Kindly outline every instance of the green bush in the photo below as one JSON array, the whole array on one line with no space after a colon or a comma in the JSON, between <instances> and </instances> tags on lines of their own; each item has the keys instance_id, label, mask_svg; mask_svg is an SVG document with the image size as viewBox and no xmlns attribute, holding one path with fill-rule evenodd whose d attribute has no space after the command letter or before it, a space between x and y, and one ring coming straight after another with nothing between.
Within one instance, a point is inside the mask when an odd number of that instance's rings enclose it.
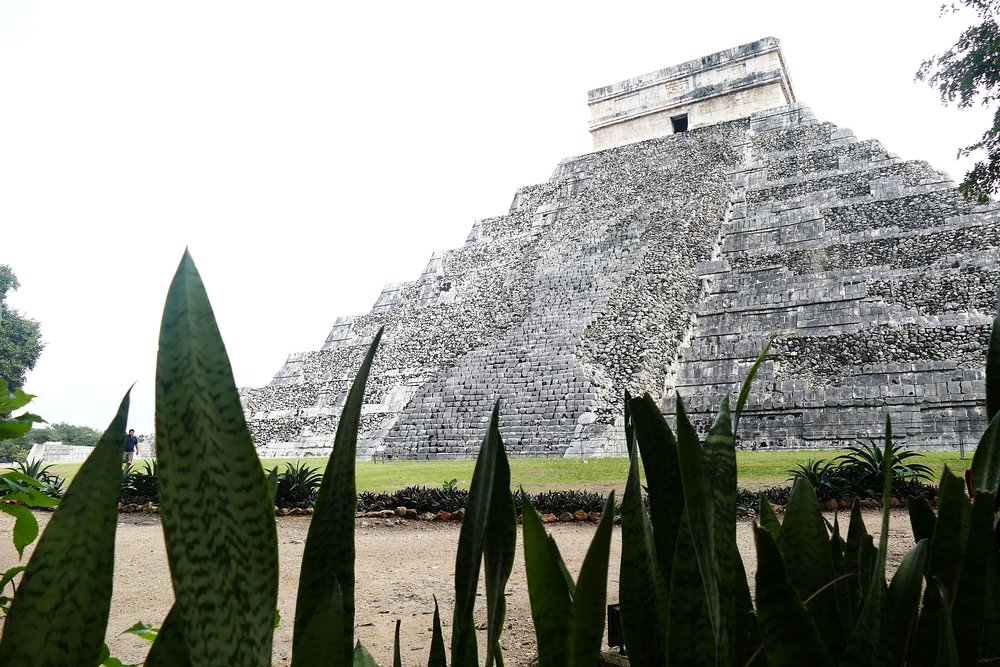
<instances>
[{"instance_id":1,"label":"green bush","mask_svg":"<svg viewBox=\"0 0 1000 667\"><path fill-rule=\"evenodd\" d=\"M888 581L885 572L894 464L881 466L882 523L877 544L867 532L856 502L844 532L838 516L830 526L819 511L815 488L804 478L793 484L781 523L766 498L759 499L759 526L753 527L757 551L756 596L751 596L735 535L738 500L734 438L753 376L767 349L751 368L732 415L725 397L704 442L700 442L679 396L673 430L650 395L625 400L629 471L620 509L622 545L619 579L622 629L633 665L970 665L1000 661L1000 551L994 541L996 499L1000 477L1000 321L995 321L987 362L987 411L991 423L974 456L971 476L976 498L970 500L962 480L946 470L940 482L937 513L921 498L909 503L916 544ZM228 360L198 273L186 254L170 288L164 313L157 366L158 486L175 602L152 644L146 665L269 665L277 589L277 543L273 513L277 473L264 475L246 427ZM103 646L112 587L116 499L121 492L120 435L127 421L127 395L109 428L70 486L36 547L11 604L0 642L0 664L112 664ZM304 550L293 630L292 665L371 665L371 655L354 640L354 535L356 442L365 383L382 332L374 338L344 405L330 460L320 484ZM483 440L468 493L456 559L450 651L446 649L439 616L435 611L429 665L480 665L474 609L479 596L486 602L485 665L503 664L499 638L505 625L505 590L515 556L516 509L496 405ZM557 546L538 521L532 499L520 493L524 511L524 558L540 665L595 665L603 636L614 498L605 499L601 520L576 581L569 576ZM893 461L891 424L887 420L882 461ZM22 484L23 479L0 476L0 485ZM645 472L647 497L640 483L640 461ZM400 664L398 623L394 664Z\"/></svg>"},{"instance_id":2,"label":"green bush","mask_svg":"<svg viewBox=\"0 0 1000 667\"><path fill-rule=\"evenodd\" d=\"M809 482L820 500L841 499L851 500L861 498L877 499L881 497L883 477L887 472L891 475L893 496L904 500L919 496L934 496L933 489L922 482L931 478L931 468L913 460L924 455L892 443L887 455L873 440L846 448L850 451L829 461L809 459L788 472L792 475L790 481L803 480Z\"/></svg>"}]
</instances>

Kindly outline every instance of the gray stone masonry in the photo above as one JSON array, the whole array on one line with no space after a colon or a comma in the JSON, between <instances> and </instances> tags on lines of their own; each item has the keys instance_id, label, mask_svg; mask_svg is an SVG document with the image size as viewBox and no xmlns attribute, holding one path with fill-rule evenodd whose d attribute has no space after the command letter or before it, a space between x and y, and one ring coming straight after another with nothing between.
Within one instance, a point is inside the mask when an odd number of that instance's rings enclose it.
<instances>
[{"instance_id":1,"label":"gray stone masonry","mask_svg":"<svg viewBox=\"0 0 1000 667\"><path fill-rule=\"evenodd\" d=\"M875 141L857 141L850 131L817 121L806 107L795 103L738 120L564 160L547 183L519 189L507 215L477 221L462 247L433 254L417 281L388 284L368 315L337 319L321 350L292 354L268 386L240 390L251 432L262 455L303 456L329 453L347 391L370 340L380 326L386 329L366 393L359 442L359 458L379 447L395 458L425 459L475 456L495 400L501 400L501 434L513 456L597 456L623 453L622 396L649 390L670 415L678 393L700 429L706 429L723 395L735 396L739 382L771 334L776 342L761 369L741 425L740 444L747 447L829 447L880 434L888 413L908 446L972 444L984 425L984 351L1000 279L1000 210L966 203L949 179L922 162L902 162Z\"/></svg>"}]
</instances>

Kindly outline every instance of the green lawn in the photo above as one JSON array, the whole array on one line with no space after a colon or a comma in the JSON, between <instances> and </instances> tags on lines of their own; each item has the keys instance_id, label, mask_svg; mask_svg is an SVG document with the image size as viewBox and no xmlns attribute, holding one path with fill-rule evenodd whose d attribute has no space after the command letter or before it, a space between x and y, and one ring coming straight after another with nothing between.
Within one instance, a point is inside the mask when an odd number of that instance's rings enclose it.
<instances>
[{"instance_id":1,"label":"green lawn","mask_svg":"<svg viewBox=\"0 0 1000 667\"><path fill-rule=\"evenodd\" d=\"M623 493L627 471L627 460L623 458L592 459L584 461L577 458L563 459L527 459L515 458L510 461L513 487L523 486L526 491L535 493L548 490L582 489L606 493L613 488L619 496ZM356 465L358 490L378 492L392 491L411 485L437 487L455 478L460 488L468 488L475 463L472 459L449 461L422 461L378 463L361 460ZM786 484L789 469L811 458L828 460L843 452L835 450L792 450L788 451L737 451L738 479L741 487L753 490ZM945 465L961 475L971 464L972 452L968 452L965 460L960 459L958 450L928 450L920 461L935 470L935 482ZM81 464L53 464L51 472L73 478ZM266 469L278 465L281 470L285 464L296 459L269 459L262 461ZM324 467L327 459L301 459L310 466ZM143 470L143 464L141 460L136 468Z\"/></svg>"}]
</instances>

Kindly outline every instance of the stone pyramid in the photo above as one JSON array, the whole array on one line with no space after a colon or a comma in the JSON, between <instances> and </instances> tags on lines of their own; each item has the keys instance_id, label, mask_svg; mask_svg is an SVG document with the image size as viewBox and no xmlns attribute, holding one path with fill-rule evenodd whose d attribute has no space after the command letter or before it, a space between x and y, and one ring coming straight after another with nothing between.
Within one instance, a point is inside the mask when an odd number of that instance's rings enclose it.
<instances>
[{"instance_id":1,"label":"stone pyramid","mask_svg":"<svg viewBox=\"0 0 1000 667\"><path fill-rule=\"evenodd\" d=\"M590 92L595 152L561 161L549 182L519 189L507 215L476 222L464 246L433 255L418 280L387 285L369 314L337 319L321 350L292 354L268 386L240 391L251 432L263 456L309 456L329 453L347 390L374 332L386 328L365 397L358 454L413 459L475 456L494 402L501 400L500 430L511 456L623 455L622 402L624 391L651 393L669 414L679 393L701 429L706 428L723 395L734 396L750 365L772 335L776 337L752 392L739 432L744 447L834 447L881 434L888 413L907 446L973 446L985 427L985 349L1000 279L1000 208L965 202L950 179L924 162L899 160L875 140L857 140L851 131L819 120L795 98L776 39L768 38Z\"/></svg>"}]
</instances>

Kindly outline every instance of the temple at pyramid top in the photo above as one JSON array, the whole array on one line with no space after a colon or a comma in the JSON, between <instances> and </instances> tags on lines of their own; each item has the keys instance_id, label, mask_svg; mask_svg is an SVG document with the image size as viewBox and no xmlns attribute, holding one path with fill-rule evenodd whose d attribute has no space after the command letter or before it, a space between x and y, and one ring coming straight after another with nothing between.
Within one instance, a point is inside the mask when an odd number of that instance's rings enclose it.
<instances>
[{"instance_id":1,"label":"temple at pyramid top","mask_svg":"<svg viewBox=\"0 0 1000 667\"><path fill-rule=\"evenodd\" d=\"M776 38L766 38L589 91L590 123L594 151L673 134L695 128L749 116L753 113L789 104L797 100Z\"/></svg>"}]
</instances>

